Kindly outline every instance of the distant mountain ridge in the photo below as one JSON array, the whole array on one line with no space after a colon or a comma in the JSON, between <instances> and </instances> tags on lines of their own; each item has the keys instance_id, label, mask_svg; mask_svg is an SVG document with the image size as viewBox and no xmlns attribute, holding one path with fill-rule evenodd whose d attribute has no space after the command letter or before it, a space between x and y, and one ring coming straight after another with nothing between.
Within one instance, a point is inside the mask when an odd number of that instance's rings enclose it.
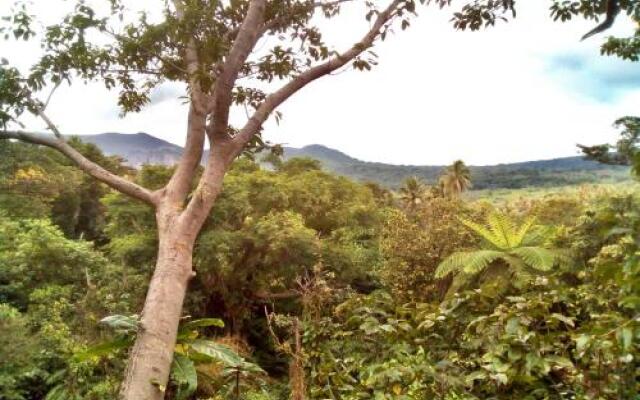
<instances>
[{"instance_id":1,"label":"distant mountain ridge","mask_svg":"<svg viewBox=\"0 0 640 400\"><path fill-rule=\"evenodd\" d=\"M603 165L578 156L487 166L470 166L475 189L514 188L549 186L557 186L569 184L624 181L629 179L628 168ZM396 165L359 160L339 151L322 145L315 144L300 148L284 147L284 158L307 157L319 160L325 169L361 181L372 181L391 188L399 187L404 179L410 176L417 176L429 183L435 183L445 166L426 166ZM126 159L128 164L137 167L146 164L158 164L171 165L177 163L183 148L143 132L135 134L107 133L96 135L77 135L83 141L94 144L108 155L117 155Z\"/></svg>"},{"instance_id":2,"label":"distant mountain ridge","mask_svg":"<svg viewBox=\"0 0 640 400\"><path fill-rule=\"evenodd\" d=\"M96 135L77 135L82 141L96 145L107 155L117 155L126 159L128 164L132 166L138 167L144 164L158 164L171 165L176 163L182 153L183 148L179 146L142 132L134 134L126 134L110 132Z\"/></svg>"}]
</instances>

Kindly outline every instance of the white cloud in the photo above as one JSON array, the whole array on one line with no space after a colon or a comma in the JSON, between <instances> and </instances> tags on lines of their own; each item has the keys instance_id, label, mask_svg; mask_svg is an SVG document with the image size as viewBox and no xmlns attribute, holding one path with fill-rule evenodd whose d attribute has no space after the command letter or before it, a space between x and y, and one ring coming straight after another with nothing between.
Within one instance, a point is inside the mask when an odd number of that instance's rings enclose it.
<instances>
[{"instance_id":1,"label":"white cloud","mask_svg":"<svg viewBox=\"0 0 640 400\"><path fill-rule=\"evenodd\" d=\"M576 143L597 143L613 140L616 136L610 125L620 115L637 114L638 91L627 91L602 102L578 90L582 80L598 79L588 74L563 79L562 75L549 70L550 59L571 51L598 58L601 36L579 43L579 37L593 26L581 20L564 24L553 23L548 16L547 2L522 2L519 6L517 19L482 32L455 32L449 21L451 9L423 8L409 30L391 36L375 50L380 56L380 65L371 72L361 73L348 69L311 85L293 97L281 109L285 116L280 126L268 122L265 132L268 140L296 146L317 143L336 148L361 159L407 164L445 164L459 158L473 164L487 164L574 155ZM133 132L144 131L182 145L186 123L186 107L178 100L164 99L142 113L119 120L115 107L115 93L104 94L96 85L62 90L50 112L64 129L76 133L97 133L109 131ZM339 24L326 25L328 36L343 47L362 34L367 25L355 11L346 13ZM11 59L25 53L25 48L0 42L0 53ZM627 32L629 24L619 23L615 29ZM237 113L234 119L242 120L242 113Z\"/></svg>"}]
</instances>

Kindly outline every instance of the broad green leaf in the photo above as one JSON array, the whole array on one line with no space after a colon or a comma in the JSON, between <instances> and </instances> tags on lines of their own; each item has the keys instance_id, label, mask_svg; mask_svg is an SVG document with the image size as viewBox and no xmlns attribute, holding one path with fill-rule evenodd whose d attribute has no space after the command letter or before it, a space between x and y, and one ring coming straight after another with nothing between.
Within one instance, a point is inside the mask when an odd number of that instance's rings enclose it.
<instances>
[{"instance_id":1,"label":"broad green leaf","mask_svg":"<svg viewBox=\"0 0 640 400\"><path fill-rule=\"evenodd\" d=\"M194 363L187 357L178 353L174 354L174 358L171 370L171 378L177 388L175 398L177 400L183 400L187 398L197 390L197 372Z\"/></svg>"},{"instance_id":2,"label":"broad green leaf","mask_svg":"<svg viewBox=\"0 0 640 400\"><path fill-rule=\"evenodd\" d=\"M228 346L214 342L214 341L202 339L197 339L184 343L189 345L190 349L202 356L208 357L212 360L218 361L228 366L234 367L240 365L244 359Z\"/></svg>"}]
</instances>

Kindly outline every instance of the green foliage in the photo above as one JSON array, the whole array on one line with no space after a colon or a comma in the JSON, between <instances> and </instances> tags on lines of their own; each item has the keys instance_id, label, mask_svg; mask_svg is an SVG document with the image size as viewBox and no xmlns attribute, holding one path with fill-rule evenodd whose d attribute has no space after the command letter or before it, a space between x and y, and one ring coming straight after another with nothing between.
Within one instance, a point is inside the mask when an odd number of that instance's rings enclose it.
<instances>
[{"instance_id":1,"label":"green foliage","mask_svg":"<svg viewBox=\"0 0 640 400\"><path fill-rule=\"evenodd\" d=\"M29 396L29 378L37 378L40 372L34 362L37 356L39 341L37 337L30 335L28 323L28 319L16 309L6 303L0 303L0 357L3 361L0 367L0 398L11 400L23 400Z\"/></svg>"},{"instance_id":2,"label":"green foliage","mask_svg":"<svg viewBox=\"0 0 640 400\"><path fill-rule=\"evenodd\" d=\"M436 279L434 275L437 266L448 256L459 249L476 245L477 241L459 222L457 218L461 215L474 215L476 212L460 201L451 201L445 198L428 198L409 216L398 210L387 211L385 222L381 232L381 252L385 260L380 272L382 280L397 298L405 300L424 301L432 299L440 299L448 289L450 281Z\"/></svg>"},{"instance_id":3,"label":"green foliage","mask_svg":"<svg viewBox=\"0 0 640 400\"><path fill-rule=\"evenodd\" d=\"M380 221L379 207L368 188L308 166L305 161L284 163L282 169L270 171L247 159L238 159L225 179L224 189L196 244L194 260L198 272L192 283L192 295L186 300L189 313L195 316L218 314L228 318L233 329L242 330L243 324L251 318L255 306L269 300L269 295L284 293L297 289L297 279L312 273L313 267L320 263L346 284L365 288L374 285L372 267L380 263L376 229ZM155 222L152 210L120 195L108 195L104 200L108 222L105 231L111 239L106 247L111 257L142 273L149 273L154 264L157 244ZM159 185L168 178L169 168L144 166L136 178L147 186L154 181ZM295 297L280 301L288 307L295 307Z\"/></svg>"},{"instance_id":4,"label":"green foliage","mask_svg":"<svg viewBox=\"0 0 640 400\"><path fill-rule=\"evenodd\" d=\"M181 354L175 354L172 366L170 379L177 386L175 397L176 400L183 400L187 398L197 390L197 372L194 364L188 357Z\"/></svg>"},{"instance_id":5,"label":"green foliage","mask_svg":"<svg viewBox=\"0 0 640 400\"><path fill-rule=\"evenodd\" d=\"M0 216L0 264L2 268L0 272L0 298L4 302L9 302L22 309L27 308L27 300L33 290L48 285L74 285L78 288L84 286L88 277L96 275L100 269L106 267L107 261L102 254L93 250L90 242L75 241L65 238L61 231L45 220L32 220L16 221Z\"/></svg>"},{"instance_id":6,"label":"green foliage","mask_svg":"<svg viewBox=\"0 0 640 400\"><path fill-rule=\"evenodd\" d=\"M104 242L104 207L99 200L108 192L106 187L74 168L68 160L52 150L36 148L30 145L1 141L0 146L0 209L9 216L20 218L50 218L64 233L66 237ZM68 143L88 158L114 173L123 174L128 171L117 157L106 157L96 146L83 143L76 139L70 139Z\"/></svg>"},{"instance_id":7,"label":"green foliage","mask_svg":"<svg viewBox=\"0 0 640 400\"><path fill-rule=\"evenodd\" d=\"M516 287L507 285L502 291L480 289L458 292L441 303L408 302L381 292L366 296L355 295L332 313L307 327L306 341L312 398L378 398L553 399L557 398L596 399L635 398L640 392L636 354L640 345L638 314L639 273L638 262L639 203L635 197L604 196L582 205L583 215L557 230L552 240L571 248L576 258L571 268L553 271ZM495 244L496 251L526 242L530 222L517 227L502 216L493 216L489 227L468 224Z\"/></svg>"},{"instance_id":8,"label":"green foliage","mask_svg":"<svg viewBox=\"0 0 640 400\"><path fill-rule=\"evenodd\" d=\"M441 278L453 273L460 273L464 279L480 274L499 261L504 262L504 265L510 269L517 279L524 278L529 274L529 269L545 272L550 270L557 265L566 265L570 263L570 257L566 251L542 247L546 238L543 229L533 230L534 218L526 219L519 227L514 223L509 216L493 210L486 218L487 227L469 220L461 219L461 222L486 242L487 248L474 251L455 252L438 265L435 276Z\"/></svg>"},{"instance_id":9,"label":"green foliage","mask_svg":"<svg viewBox=\"0 0 640 400\"><path fill-rule=\"evenodd\" d=\"M633 398L637 395L640 289L639 253L640 209L634 188L579 188L560 192L518 193L491 199L503 212L495 213L487 202L467 202L427 190L412 207L397 208L389 192L373 185L361 185L327 173L307 161L286 162L270 171L245 158L238 160L225 181L224 190L199 239L194 257L197 273L185 305L191 316L181 323L170 383L165 389L168 398L233 398L239 390L241 399L287 399L285 362L277 353L264 322L265 310L290 317L302 316L303 350L309 399L413 399L432 398L457 399L602 399ZM0 217L0 360L0 398L98 399L115 398L126 354L139 327L136 316L156 254L155 224L152 210L106 190L101 196L101 234L86 242L46 219L66 220L66 212L45 201L28 204L20 191L5 195L2 205L25 202L27 220L4 210ZM35 157L17 169L28 180L59 190L58 178L68 171L55 157ZM466 291L460 281L437 277L436 270L444 261L462 257L456 271L484 271L476 277L479 289ZM135 175L136 180L157 188L167 181L171 168L146 165ZM569 249L574 262L552 269L566 255L551 248ZM16 176L15 166L0 163L4 176ZM526 279L512 279L513 265ZM27 149L9 146L12 157ZM227 322L201 317L220 314ZM533 218L553 228L540 229ZM486 225L471 222L486 219Z\"/></svg>"}]
</instances>

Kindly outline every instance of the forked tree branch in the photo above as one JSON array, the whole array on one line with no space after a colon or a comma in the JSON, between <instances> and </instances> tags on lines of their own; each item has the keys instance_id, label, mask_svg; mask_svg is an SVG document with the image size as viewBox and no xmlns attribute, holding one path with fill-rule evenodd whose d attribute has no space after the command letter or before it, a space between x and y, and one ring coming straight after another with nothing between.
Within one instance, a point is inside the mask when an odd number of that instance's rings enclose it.
<instances>
[{"instance_id":1,"label":"forked tree branch","mask_svg":"<svg viewBox=\"0 0 640 400\"><path fill-rule=\"evenodd\" d=\"M222 179L226 170L234 159L240 154L246 145L258 131L271 112L296 92L311 82L340 68L370 47L385 27L393 18L403 0L394 0L379 14L371 27L361 40L346 51L302 73L278 90L267 97L239 133L231 139L227 134L229 112L232 90L240 69L254 47L264 26L263 19L266 0L252 0L247 14L215 85L213 97L213 120L207 127L207 133L212 143L211 152L201 179L181 218L184 223L193 224L197 231L206 218L211 206L222 189Z\"/></svg>"},{"instance_id":2,"label":"forked tree branch","mask_svg":"<svg viewBox=\"0 0 640 400\"><path fill-rule=\"evenodd\" d=\"M97 164L89 160L62 139L45 133L21 131L0 131L0 139L14 139L34 144L47 146L56 150L63 154L76 164L81 170L118 191L124 194L142 201L153 206L157 204L156 198L153 192L106 170Z\"/></svg>"},{"instance_id":3,"label":"forked tree branch","mask_svg":"<svg viewBox=\"0 0 640 400\"><path fill-rule=\"evenodd\" d=\"M232 101L232 92L239 73L246 60L258 41L263 23L267 0L251 0L249 7L233 44L217 78L213 90L213 95L208 110L212 112L212 118L206 130L211 146L210 155L199 183L181 218L182 223L193 225L189 228L196 232L198 232L216 198L222 190L222 180L227 169L236 155L234 145L227 133L229 118L229 112Z\"/></svg>"},{"instance_id":4,"label":"forked tree branch","mask_svg":"<svg viewBox=\"0 0 640 400\"><path fill-rule=\"evenodd\" d=\"M213 119L211 125L206 129L212 142L216 138L224 138L227 134L230 107L232 103L232 92L239 73L246 60L258 41L263 23L266 6L266 0L251 0L246 16L243 21L235 40L218 76L213 91Z\"/></svg>"},{"instance_id":5,"label":"forked tree branch","mask_svg":"<svg viewBox=\"0 0 640 400\"><path fill-rule=\"evenodd\" d=\"M204 147L206 122L206 114L197 109L193 103L189 112L185 147L180 159L173 174L165 188L167 197L179 208L181 208L190 190L198 167L201 161Z\"/></svg>"},{"instance_id":6,"label":"forked tree branch","mask_svg":"<svg viewBox=\"0 0 640 400\"><path fill-rule=\"evenodd\" d=\"M382 29L392 20L402 0L394 0L385 10L379 13L373 25L360 41L355 44L348 50L331 58L325 62L309 69L303 72L278 90L268 96L241 130L233 139L237 146L238 155L246 145L259 131L261 126L275 109L295 93L313 81L326 75L340 68L369 48L380 34Z\"/></svg>"}]
</instances>

